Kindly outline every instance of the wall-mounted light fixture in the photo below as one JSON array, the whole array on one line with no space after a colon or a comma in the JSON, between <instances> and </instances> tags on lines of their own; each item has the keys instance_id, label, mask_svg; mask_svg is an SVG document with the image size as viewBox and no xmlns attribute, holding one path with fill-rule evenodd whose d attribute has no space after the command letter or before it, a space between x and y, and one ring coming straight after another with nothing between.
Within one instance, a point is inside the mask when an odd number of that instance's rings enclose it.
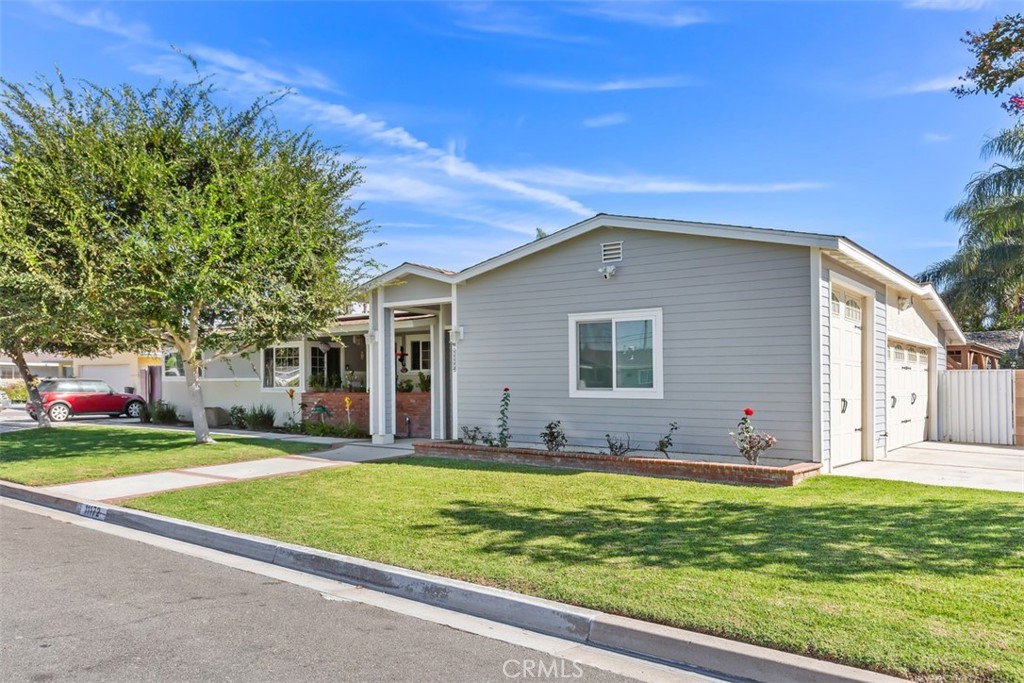
<instances>
[{"instance_id":1,"label":"wall-mounted light fixture","mask_svg":"<svg viewBox=\"0 0 1024 683\"><path fill-rule=\"evenodd\" d=\"M612 265L606 265L598 269L598 272L602 275L604 279L608 280L615 274L616 270L616 266Z\"/></svg>"},{"instance_id":2,"label":"wall-mounted light fixture","mask_svg":"<svg viewBox=\"0 0 1024 683\"><path fill-rule=\"evenodd\" d=\"M914 303L913 297L898 297L897 303L899 311L905 311L912 307Z\"/></svg>"},{"instance_id":3,"label":"wall-mounted light fixture","mask_svg":"<svg viewBox=\"0 0 1024 683\"><path fill-rule=\"evenodd\" d=\"M465 339L465 330L464 326L459 325L456 331L456 336L458 341L461 341Z\"/></svg>"}]
</instances>

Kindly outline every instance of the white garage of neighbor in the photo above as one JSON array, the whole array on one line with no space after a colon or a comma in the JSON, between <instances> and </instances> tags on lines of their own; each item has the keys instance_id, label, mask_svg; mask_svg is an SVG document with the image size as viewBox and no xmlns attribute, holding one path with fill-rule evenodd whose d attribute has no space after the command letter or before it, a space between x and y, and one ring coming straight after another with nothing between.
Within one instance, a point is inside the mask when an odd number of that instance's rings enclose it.
<instances>
[{"instance_id":1,"label":"white garage of neighbor","mask_svg":"<svg viewBox=\"0 0 1024 683\"><path fill-rule=\"evenodd\" d=\"M132 367L127 364L122 364L98 365L83 365L79 366L78 378L106 381L115 391L120 392L124 391L126 387L137 387L137 372L133 373Z\"/></svg>"}]
</instances>

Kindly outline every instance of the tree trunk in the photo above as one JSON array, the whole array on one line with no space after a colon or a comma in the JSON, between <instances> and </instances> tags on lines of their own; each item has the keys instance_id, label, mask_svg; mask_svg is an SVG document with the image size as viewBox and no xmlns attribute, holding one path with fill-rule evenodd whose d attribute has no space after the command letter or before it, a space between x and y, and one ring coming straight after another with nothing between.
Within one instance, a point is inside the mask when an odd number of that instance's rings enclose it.
<instances>
[{"instance_id":1,"label":"tree trunk","mask_svg":"<svg viewBox=\"0 0 1024 683\"><path fill-rule=\"evenodd\" d=\"M25 383L29 394L29 399L35 407L36 413L37 424L39 428L50 428L52 425L48 415L43 409L43 404L39 390L37 378L30 371L28 365L24 357L24 350L19 346L11 350L11 356Z\"/></svg>"},{"instance_id":2,"label":"tree trunk","mask_svg":"<svg viewBox=\"0 0 1024 683\"><path fill-rule=\"evenodd\" d=\"M197 444L214 443L210 433L205 411L205 406L199 376L199 366L192 355L189 360L184 362L187 386L191 404L195 438Z\"/></svg>"}]
</instances>

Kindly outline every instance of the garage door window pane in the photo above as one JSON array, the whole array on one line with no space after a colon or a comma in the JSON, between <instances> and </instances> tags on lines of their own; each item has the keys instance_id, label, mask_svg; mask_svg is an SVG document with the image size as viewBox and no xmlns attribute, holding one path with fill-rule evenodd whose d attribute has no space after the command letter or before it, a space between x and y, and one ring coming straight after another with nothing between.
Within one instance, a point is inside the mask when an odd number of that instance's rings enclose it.
<instances>
[{"instance_id":1,"label":"garage door window pane","mask_svg":"<svg viewBox=\"0 0 1024 683\"><path fill-rule=\"evenodd\" d=\"M577 328L578 346L578 389L611 389L613 376L612 371L612 324L609 320L599 322L579 323Z\"/></svg>"},{"instance_id":2,"label":"garage door window pane","mask_svg":"<svg viewBox=\"0 0 1024 683\"><path fill-rule=\"evenodd\" d=\"M617 378L616 387L621 388L653 388L653 320L638 320L617 322L615 326Z\"/></svg>"}]
</instances>

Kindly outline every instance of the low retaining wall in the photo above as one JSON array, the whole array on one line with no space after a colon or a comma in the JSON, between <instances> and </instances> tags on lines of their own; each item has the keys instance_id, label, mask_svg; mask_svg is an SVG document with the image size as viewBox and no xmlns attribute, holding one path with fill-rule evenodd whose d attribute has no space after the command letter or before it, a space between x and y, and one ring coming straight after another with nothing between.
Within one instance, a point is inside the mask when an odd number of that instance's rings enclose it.
<instances>
[{"instance_id":1,"label":"low retaining wall","mask_svg":"<svg viewBox=\"0 0 1024 683\"><path fill-rule=\"evenodd\" d=\"M301 394L302 414L303 419L317 422L322 419L325 424L345 425L351 417L352 424L369 433L369 394L365 392L306 392ZM431 392L396 392L396 418L395 433L396 437L431 438ZM313 412L313 407L318 404L323 405L330 411L329 415L319 415ZM349 409L346 413L345 402L346 397L351 401Z\"/></svg>"},{"instance_id":2,"label":"low retaining wall","mask_svg":"<svg viewBox=\"0 0 1024 683\"><path fill-rule=\"evenodd\" d=\"M660 458L623 457L579 452L562 452L550 453L533 449L501 448L453 442L432 441L412 444L417 455L444 457L481 462L548 467L658 477L684 479L720 483L777 487L794 486L809 477L819 474L821 463L800 463L783 467L675 460Z\"/></svg>"}]
</instances>

